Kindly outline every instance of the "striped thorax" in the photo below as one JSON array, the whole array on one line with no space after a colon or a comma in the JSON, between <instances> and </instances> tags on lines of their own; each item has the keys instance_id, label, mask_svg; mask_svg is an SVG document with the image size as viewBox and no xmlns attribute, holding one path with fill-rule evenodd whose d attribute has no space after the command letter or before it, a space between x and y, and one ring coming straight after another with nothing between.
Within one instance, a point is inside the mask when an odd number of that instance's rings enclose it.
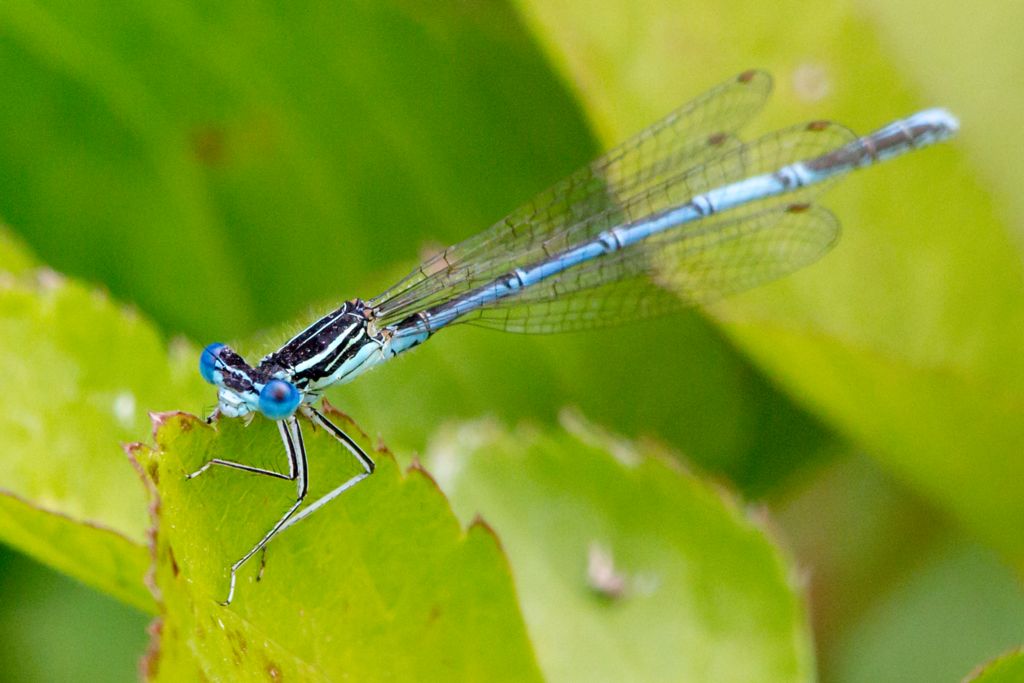
<instances>
[{"instance_id":1,"label":"striped thorax","mask_svg":"<svg viewBox=\"0 0 1024 683\"><path fill-rule=\"evenodd\" d=\"M289 415L301 405L315 402L326 387L347 382L393 355L390 351L391 331L375 329L372 313L361 300L355 299L344 304L307 327L277 350L263 358L256 367L252 367L238 354L224 344L212 344L204 350L201 366L206 379L219 387L218 412L228 417L244 416L259 411L276 420ZM292 410L282 416L283 409L293 403Z\"/></svg>"}]
</instances>

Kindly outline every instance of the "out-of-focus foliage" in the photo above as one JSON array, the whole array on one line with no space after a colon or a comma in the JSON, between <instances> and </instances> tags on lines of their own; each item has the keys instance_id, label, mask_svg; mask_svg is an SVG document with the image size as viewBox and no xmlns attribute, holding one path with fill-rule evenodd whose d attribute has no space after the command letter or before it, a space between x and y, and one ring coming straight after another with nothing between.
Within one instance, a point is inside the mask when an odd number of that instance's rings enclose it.
<instances>
[{"instance_id":1,"label":"out-of-focus foliage","mask_svg":"<svg viewBox=\"0 0 1024 683\"><path fill-rule=\"evenodd\" d=\"M107 592L135 608L148 612L155 612L155 606L142 581L150 562L149 554L141 543L131 541L116 531L50 511L39 501L21 498L4 491L0 496L0 534L5 542L42 562L100 590ZM79 471L78 464L69 464L68 470ZM137 489L134 484L124 489L131 494Z\"/></svg>"},{"instance_id":2,"label":"out-of-focus foliage","mask_svg":"<svg viewBox=\"0 0 1024 683\"><path fill-rule=\"evenodd\" d=\"M27 247L5 226L0 226L0 270L8 280L13 276L18 276L32 271L40 265Z\"/></svg>"},{"instance_id":3,"label":"out-of-focus foliage","mask_svg":"<svg viewBox=\"0 0 1024 683\"><path fill-rule=\"evenodd\" d=\"M5 680L29 683L35 681L131 681L137 678L139 656L146 646L148 614L131 608L109 596L93 590L4 547L0 547L0 592L3 596L4 609L0 610L0 662Z\"/></svg>"},{"instance_id":4,"label":"out-of-focus foliage","mask_svg":"<svg viewBox=\"0 0 1024 683\"><path fill-rule=\"evenodd\" d=\"M961 675L978 663L996 655L1008 645L1019 641L1024 630L1024 602L1019 599L1019 581L1006 566L1000 564L992 551L970 545L955 547L945 541L934 549L919 553L917 565L891 589L882 593L874 605L849 620L847 635L832 653L836 680L842 683L867 683L889 679L906 683L924 683L954 679L954 674Z\"/></svg>"},{"instance_id":5,"label":"out-of-focus foliage","mask_svg":"<svg viewBox=\"0 0 1024 683\"><path fill-rule=\"evenodd\" d=\"M194 372L194 354L189 351L171 356L151 324L136 313L117 305L104 293L45 270L29 270L35 261L5 233L0 263L6 277L0 287L0 376L20 390L0 392L0 428L6 453L0 461L0 537L33 556L143 609L153 610L152 601L141 582L149 558L145 548L146 513L145 496L120 444L146 435L146 410L198 401L206 389Z\"/></svg>"},{"instance_id":6,"label":"out-of-focus foliage","mask_svg":"<svg viewBox=\"0 0 1024 683\"><path fill-rule=\"evenodd\" d=\"M562 431L547 433L525 428L508 432L490 423L462 424L441 432L432 444L426 461L464 522L481 513L499 530L515 575L525 618L543 671L550 681L615 680L813 681L813 652L794 568L765 534L765 530L722 490L681 471L673 457L650 447L642 448L600 432L568 414Z\"/></svg>"}]
</instances>

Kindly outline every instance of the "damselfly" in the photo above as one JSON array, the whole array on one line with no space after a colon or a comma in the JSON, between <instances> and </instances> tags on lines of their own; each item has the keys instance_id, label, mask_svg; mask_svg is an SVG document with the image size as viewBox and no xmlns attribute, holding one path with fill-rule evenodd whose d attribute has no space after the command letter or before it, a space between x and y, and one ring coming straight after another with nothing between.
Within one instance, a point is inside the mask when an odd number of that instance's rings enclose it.
<instances>
[{"instance_id":1,"label":"damselfly","mask_svg":"<svg viewBox=\"0 0 1024 683\"><path fill-rule=\"evenodd\" d=\"M237 570L279 533L319 509L373 472L374 460L314 406L326 388L352 380L369 369L420 344L445 327L464 322L520 333L546 333L619 324L710 301L779 277L817 260L836 243L840 225L829 212L810 203L831 182L853 170L949 138L957 129L957 119L941 108L922 111L861 138L831 122L816 122L785 129L750 142L741 142L735 134L763 105L772 87L768 75L750 70L697 98L543 193L489 229L433 256L384 293L367 300L353 299L309 326L253 367L223 343L207 345L199 360L202 377L219 388L219 403L211 418L262 415L276 421L287 454L288 474L221 459L210 460L189 479L217 465L297 482L297 499L253 548L231 566L227 604L233 599ZM298 415L324 428L356 458L362 471L303 509L309 479Z\"/></svg>"}]
</instances>

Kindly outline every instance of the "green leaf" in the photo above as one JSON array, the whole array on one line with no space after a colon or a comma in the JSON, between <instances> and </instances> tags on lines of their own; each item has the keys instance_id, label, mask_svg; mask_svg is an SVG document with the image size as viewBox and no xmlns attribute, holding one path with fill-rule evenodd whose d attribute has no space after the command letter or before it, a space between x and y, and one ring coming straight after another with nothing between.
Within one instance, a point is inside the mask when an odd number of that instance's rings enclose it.
<instances>
[{"instance_id":1,"label":"green leaf","mask_svg":"<svg viewBox=\"0 0 1024 683\"><path fill-rule=\"evenodd\" d=\"M149 553L137 540L127 538L117 531L91 522L72 518L60 513L50 511L7 491L0 490L0 535L4 542L46 564L143 611L154 612L155 606L151 596L144 586L143 578L149 566Z\"/></svg>"},{"instance_id":2,"label":"green leaf","mask_svg":"<svg viewBox=\"0 0 1024 683\"><path fill-rule=\"evenodd\" d=\"M4 226L0 223L0 273L5 273L9 275L19 275L38 267L38 262L25 245Z\"/></svg>"},{"instance_id":3,"label":"green leaf","mask_svg":"<svg viewBox=\"0 0 1024 683\"><path fill-rule=\"evenodd\" d=\"M147 639L146 627L149 615L90 588L65 575L42 568L38 564L0 544L0 579L3 589L3 608L0 612L0 667L8 681L137 681L139 654L144 651Z\"/></svg>"},{"instance_id":4,"label":"green leaf","mask_svg":"<svg viewBox=\"0 0 1024 683\"><path fill-rule=\"evenodd\" d=\"M53 268L106 284L115 296L138 305L165 329L186 331L202 342L244 338L260 327L298 319L311 303L372 296L405 274L425 251L473 235L598 153L582 112L508 2L386 2L260 7L238 2L167 4L152 0L124 3L9 0L0 4L0 61L7 105L0 112L0 210ZM436 423L498 411L510 421L525 417L549 421L568 402L630 434L657 433L714 470L727 472L751 490L767 489L821 450L832 436L775 390L696 315L598 333L535 340L474 330L452 330L411 358L336 394L338 401L391 444L421 450ZM254 350L261 357L285 335Z\"/></svg>"},{"instance_id":5,"label":"green leaf","mask_svg":"<svg viewBox=\"0 0 1024 683\"><path fill-rule=\"evenodd\" d=\"M964 683L1020 683L1024 678L1024 648L1017 648L987 663L965 679Z\"/></svg>"},{"instance_id":6,"label":"green leaf","mask_svg":"<svg viewBox=\"0 0 1024 683\"><path fill-rule=\"evenodd\" d=\"M236 458L256 466L284 468L284 449L274 423L258 417L247 428L241 420L222 419L212 427L188 415L168 414L159 417L155 451L139 446L134 452L154 489L157 567L154 581L161 597L162 626L145 664L152 680L202 680L537 680L539 676L518 608L508 565L493 533L481 523L463 530L434 482L419 468L401 472L389 452L377 451L377 473L270 542L262 571L258 555L240 570L236 597L228 608L220 605L228 590L228 567L258 541L296 498L294 483L215 466L191 481L184 478L213 457ZM361 470L353 458L327 434L303 425L309 457L311 490L307 504ZM369 441L339 414L333 418L372 453Z\"/></svg>"},{"instance_id":7,"label":"green leaf","mask_svg":"<svg viewBox=\"0 0 1024 683\"><path fill-rule=\"evenodd\" d=\"M930 552L918 550L915 564L887 589L882 585L870 606L847 618L837 641L830 645L828 678L843 683L871 683L881 680L920 683L957 679L973 665L1019 643L1024 632L1024 595L1018 578L990 549L958 540L942 544Z\"/></svg>"},{"instance_id":8,"label":"green leaf","mask_svg":"<svg viewBox=\"0 0 1024 683\"><path fill-rule=\"evenodd\" d=\"M1024 563L1024 395L1024 258L1012 226L1022 223L1022 214L999 210L1021 204L1007 195L1024 184L1024 160L1009 151L1001 126L974 101L979 63L1020 63L1020 40L994 40L982 29L961 35L971 10L951 0L929 5L865 1L811 13L798 1L765 4L701 2L682 5L666 0L593 4L565 0L520 3L554 58L579 86L592 117L613 141L672 106L683 93L693 93L752 59L779 75L777 102L765 118L770 125L826 116L865 130L934 103L981 116L977 122L965 116L963 136L954 144L916 154L851 178L824 200L847 225L843 243L821 263L780 283L723 303L714 310L730 335L810 409L864 445L885 465L1012 558ZM1020 3L1003 3L986 21L1006 27L1019 24ZM1015 111L1004 98L1021 96L1003 84L983 98L993 111ZM940 21L919 22L922 10ZM890 23L867 20L879 11Z\"/></svg>"},{"instance_id":9,"label":"green leaf","mask_svg":"<svg viewBox=\"0 0 1024 683\"><path fill-rule=\"evenodd\" d=\"M4 280L0 287L0 375L19 391L5 391L0 398L0 437L5 449L0 464L0 537L21 550L133 605L152 610L152 601L141 580L149 558L144 546L147 526L146 495L119 444L143 437L147 431L146 410L188 405L200 406L209 396L194 370L194 351L186 348L171 356L150 324L134 312L112 303L108 296L44 270ZM6 255L0 265L8 268L15 260Z\"/></svg>"},{"instance_id":10,"label":"green leaf","mask_svg":"<svg viewBox=\"0 0 1024 683\"><path fill-rule=\"evenodd\" d=\"M526 621L547 680L804 681L814 680L813 651L800 590L795 586L794 569L758 523L725 492L684 472L664 453L609 437L571 417L563 421L568 431L539 431L525 426L509 433L488 423L472 423L448 430L434 441L427 461L464 521L482 513L500 534L511 561Z\"/></svg>"}]
</instances>

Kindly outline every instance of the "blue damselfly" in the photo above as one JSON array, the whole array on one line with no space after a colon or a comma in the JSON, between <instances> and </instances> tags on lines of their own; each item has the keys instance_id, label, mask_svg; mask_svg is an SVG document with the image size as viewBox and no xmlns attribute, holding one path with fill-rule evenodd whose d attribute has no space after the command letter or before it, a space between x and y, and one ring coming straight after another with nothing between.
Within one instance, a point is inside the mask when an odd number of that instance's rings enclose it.
<instances>
[{"instance_id":1,"label":"blue damselfly","mask_svg":"<svg viewBox=\"0 0 1024 683\"><path fill-rule=\"evenodd\" d=\"M834 122L815 122L781 130L744 144L735 134L763 105L772 87L768 75L750 70L702 95L543 193L484 232L440 252L385 292L368 300L352 299L306 328L253 367L223 343L208 345L199 359L202 377L219 388L219 403L211 418L261 415L276 421L287 455L287 474L221 459L210 460L189 479L216 465L296 481L297 499L260 541L231 567L227 604L233 599L237 570L276 535L309 515L373 472L373 459L314 406L326 388L350 381L373 367L420 344L445 327L465 322L513 332L546 333L625 323L705 302L778 278L820 258L838 239L839 225L831 213L811 203L819 192L848 172L945 139L957 132L957 120L941 108L922 111L861 138ZM306 457L298 415L326 429L357 459L363 471L301 510L308 488Z\"/></svg>"}]
</instances>

